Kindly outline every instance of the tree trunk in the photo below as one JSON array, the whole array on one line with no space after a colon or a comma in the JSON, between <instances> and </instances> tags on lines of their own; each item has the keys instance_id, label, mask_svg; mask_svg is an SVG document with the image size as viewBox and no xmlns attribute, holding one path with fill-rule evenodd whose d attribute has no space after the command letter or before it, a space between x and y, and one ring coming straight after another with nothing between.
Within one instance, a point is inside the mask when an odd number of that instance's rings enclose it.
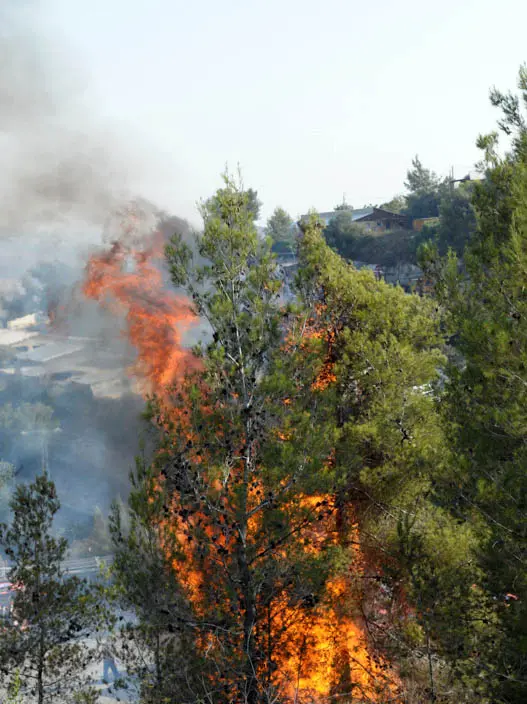
<instances>
[{"instance_id":1,"label":"tree trunk","mask_svg":"<svg viewBox=\"0 0 527 704\"><path fill-rule=\"evenodd\" d=\"M243 633L243 658L244 696L246 704L256 704L258 697L256 677L256 666L254 648L254 629L256 618L256 606L251 573L247 553L247 520L244 527L240 529L240 550L238 558L239 562L241 588L244 610ZM247 491L247 483L244 490Z\"/></svg>"},{"instance_id":2,"label":"tree trunk","mask_svg":"<svg viewBox=\"0 0 527 704\"><path fill-rule=\"evenodd\" d=\"M434 678L432 657L430 645L430 639L429 635L428 626L427 627L426 634L426 638L427 656L429 669L430 691L430 701L435 703L436 698Z\"/></svg>"},{"instance_id":3,"label":"tree trunk","mask_svg":"<svg viewBox=\"0 0 527 704\"><path fill-rule=\"evenodd\" d=\"M258 700L258 691L256 675L257 665L255 658L254 643L254 630L256 619L256 601L253 586L253 581L247 553L247 538L249 526L248 519L248 489L251 477L251 472L253 459L251 434L252 426L251 420L247 419L245 426L247 445L244 458L244 467L242 505L242 524L240 528L240 545L239 562L242 594L244 603L244 621L243 625L244 641L243 645L244 651L243 657L244 693L246 704L256 704Z\"/></svg>"},{"instance_id":4,"label":"tree trunk","mask_svg":"<svg viewBox=\"0 0 527 704\"><path fill-rule=\"evenodd\" d=\"M41 628L40 632L39 645L38 663L37 672L37 684L38 704L43 704L44 700L44 675L45 653L45 637L44 630Z\"/></svg>"}]
</instances>

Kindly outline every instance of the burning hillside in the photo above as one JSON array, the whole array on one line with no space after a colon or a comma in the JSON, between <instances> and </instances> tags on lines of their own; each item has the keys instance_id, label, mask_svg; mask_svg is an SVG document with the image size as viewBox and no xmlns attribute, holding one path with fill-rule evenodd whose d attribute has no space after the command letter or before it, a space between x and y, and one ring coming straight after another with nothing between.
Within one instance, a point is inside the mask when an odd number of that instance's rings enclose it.
<instances>
[{"instance_id":1,"label":"burning hillside","mask_svg":"<svg viewBox=\"0 0 527 704\"><path fill-rule=\"evenodd\" d=\"M181 345L181 332L197 321L188 300L175 295L165 285L158 265L164 240L157 234L138 250L135 234L131 246L125 243L138 221L134 213L124 221L125 242L116 241L107 252L89 260L84 294L126 318L126 334L139 353L131 373L144 380L143 390L166 399L175 383L181 393L173 401L170 426L161 425L161 451L155 465L158 474L148 501L155 505L162 495L163 510L155 518L168 561L180 586L174 610L175 628L187 629L200 660L199 688L207 688L207 697L220 690L228 701L258 703L261 695L297 703L322 702L353 695L353 701L384 702L395 699L395 689L383 663L370 652L357 607L361 597L353 585L353 576L363 570L356 525L343 518L332 493L321 494L312 487L324 483L331 472L331 447L314 447L307 408L335 382L331 359L321 361L316 376L297 377L303 346L295 360L285 348L280 323L284 312L276 302L279 285L272 260L258 262L252 230L232 244L240 231L230 223L244 211L238 208L223 231L215 220L210 230L227 240L209 249L206 230L201 246L213 262L207 271L222 272L220 281L210 281L213 293L199 302L208 310L213 332L211 346L218 345L204 371L203 384L193 384L185 372L198 369L198 361ZM293 392L262 384L271 354L290 357ZM190 687L176 672L171 687ZM350 567L332 565L337 553ZM314 330L304 324L304 335L317 338ZM309 472L315 472L304 490L299 489ZM218 203L213 218L226 205ZM239 197L228 190L221 197Z\"/></svg>"}]
</instances>

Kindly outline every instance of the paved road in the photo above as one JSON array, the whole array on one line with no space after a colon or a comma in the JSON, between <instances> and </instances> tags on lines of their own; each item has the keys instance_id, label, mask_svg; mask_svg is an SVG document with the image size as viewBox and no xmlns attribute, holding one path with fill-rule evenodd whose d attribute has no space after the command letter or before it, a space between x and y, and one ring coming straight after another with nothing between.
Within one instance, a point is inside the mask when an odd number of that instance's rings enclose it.
<instances>
[{"instance_id":1,"label":"paved road","mask_svg":"<svg viewBox=\"0 0 527 704\"><path fill-rule=\"evenodd\" d=\"M62 566L65 572L69 574L90 574L99 572L101 566L108 565L112 560L114 556L108 555L104 556L99 556L73 559L69 559L63 562ZM4 563L0 567L0 581L6 581L8 572L10 567Z\"/></svg>"},{"instance_id":2,"label":"paved road","mask_svg":"<svg viewBox=\"0 0 527 704\"><path fill-rule=\"evenodd\" d=\"M94 577L99 573L101 568L110 564L113 558L110 554L106 556L70 559L63 562L62 566L66 574L75 575L89 579ZM9 570L9 566L5 562L0 565L0 615L3 610L8 608L14 591L7 577Z\"/></svg>"}]
</instances>

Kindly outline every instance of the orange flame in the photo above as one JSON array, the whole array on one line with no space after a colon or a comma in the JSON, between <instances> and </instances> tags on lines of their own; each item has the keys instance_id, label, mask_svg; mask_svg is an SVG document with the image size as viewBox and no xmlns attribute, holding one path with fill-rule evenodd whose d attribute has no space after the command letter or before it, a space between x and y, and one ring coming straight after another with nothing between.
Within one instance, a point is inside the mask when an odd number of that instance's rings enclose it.
<instances>
[{"instance_id":1,"label":"orange flame","mask_svg":"<svg viewBox=\"0 0 527 704\"><path fill-rule=\"evenodd\" d=\"M350 568L330 578L326 584L325 594L321 602L304 611L302 618L292 617L291 608L284 604L277 614L278 625L281 630L285 621L290 620L287 636L288 643L284 649L287 653L280 664L280 677L283 689L291 701L320 703L336 698L353 696L353 701L378 702L394 701L395 686L386 666L381 659L373 656L370 651L356 604L357 597L353 588L351 572L360 573L364 567L364 561L358 546L358 533L356 523L342 531L342 517L331 499L323 496L302 497L302 503L318 512L318 520L310 527L305 551L318 554L330 544L348 544Z\"/></svg>"},{"instance_id":2,"label":"orange flame","mask_svg":"<svg viewBox=\"0 0 527 704\"><path fill-rule=\"evenodd\" d=\"M88 262L86 278L83 289L85 296L97 300L108 309L126 315L127 329L124 333L139 352L137 361L129 371L144 383L143 392L164 395L189 369L196 366L197 360L189 350L182 347L181 333L198 320L188 300L166 289L161 272L154 263L162 253L162 241L159 236L152 246L144 251L128 251L118 242L108 251L100 255L93 255Z\"/></svg>"},{"instance_id":3,"label":"orange flame","mask_svg":"<svg viewBox=\"0 0 527 704\"><path fill-rule=\"evenodd\" d=\"M339 697L348 702L350 694L359 701L382 702L395 701L393 681L388 677L384 663L370 654L361 620L354 605L351 575L337 574L327 583L325 595L321 602L313 605L289 603L287 594L278 594L271 615L273 638L279 645L276 656L278 666L273 676L275 686L290 701L296 704L311 702L321 703ZM144 393L154 392L165 399L171 387L182 379L187 370L199 369L200 362L181 343L181 333L198 320L189 301L167 290L155 261L162 253L162 239L158 240L143 252L127 248L116 242L108 252L90 258L83 293L109 309L126 317L128 339L138 350L138 359L131 372L144 383ZM160 529L175 536L187 559L174 564L189 598L198 611L208 577L205 572L213 573L214 565L202 560L200 565L194 562L194 546L189 542L198 522L208 537L214 539L217 550L231 551L233 538L225 528L209 523L199 511L192 517L182 516L177 495L173 496L170 519L160 525ZM302 536L304 551L319 554L327 545L343 539L337 527L336 510L320 511L321 519ZM328 353L311 388L320 393L336 381L331 350L334 340L330 335ZM299 499L317 511L320 504L331 504L330 498L312 496ZM362 558L358 549L353 547L353 569L359 571ZM316 329L316 321L311 321L307 336L321 337L325 334ZM349 530L356 537L343 536L358 545L357 529L353 524ZM277 436L284 442L289 441L289 433L277 430ZM258 502L259 485L256 481L250 492ZM261 527L254 520L249 530L254 536ZM202 456L195 456L191 460L201 464ZM291 399L286 398L283 405L291 405Z\"/></svg>"}]
</instances>

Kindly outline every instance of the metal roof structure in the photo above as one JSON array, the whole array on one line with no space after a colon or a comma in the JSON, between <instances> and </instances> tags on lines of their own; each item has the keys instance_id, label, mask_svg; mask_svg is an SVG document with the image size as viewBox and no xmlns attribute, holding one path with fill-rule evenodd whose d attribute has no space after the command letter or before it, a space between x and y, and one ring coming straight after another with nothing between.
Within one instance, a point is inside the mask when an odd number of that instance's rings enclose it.
<instances>
[{"instance_id":1,"label":"metal roof structure","mask_svg":"<svg viewBox=\"0 0 527 704\"><path fill-rule=\"evenodd\" d=\"M328 224L330 220L337 216L338 212L350 212L353 221L359 220L361 218L372 214L374 209L372 206L367 208L358 209L347 211L332 211L322 212L318 213L319 217L327 224ZM306 220L310 215L306 214L301 216L301 220Z\"/></svg>"},{"instance_id":2,"label":"metal roof structure","mask_svg":"<svg viewBox=\"0 0 527 704\"><path fill-rule=\"evenodd\" d=\"M366 208L344 211L337 210L317 213L326 226L341 212L346 212L350 214L353 222L365 222L375 220L382 220L399 222L407 224L408 217L382 208L372 206ZM301 215L300 222L304 222L309 219L309 214Z\"/></svg>"},{"instance_id":3,"label":"metal roof structure","mask_svg":"<svg viewBox=\"0 0 527 704\"><path fill-rule=\"evenodd\" d=\"M7 324L7 328L10 330L25 330L38 324L37 315L34 313L23 316L19 318L10 320Z\"/></svg>"},{"instance_id":4,"label":"metal roof structure","mask_svg":"<svg viewBox=\"0 0 527 704\"><path fill-rule=\"evenodd\" d=\"M1 328L0 331L0 346L6 346L10 347L18 345L32 338L36 337L39 333L22 330L13 330Z\"/></svg>"},{"instance_id":5,"label":"metal roof structure","mask_svg":"<svg viewBox=\"0 0 527 704\"><path fill-rule=\"evenodd\" d=\"M83 349L83 345L73 344L67 341L55 341L43 345L29 351L20 353L18 357L20 360L33 362L42 364L58 358L78 352Z\"/></svg>"}]
</instances>

